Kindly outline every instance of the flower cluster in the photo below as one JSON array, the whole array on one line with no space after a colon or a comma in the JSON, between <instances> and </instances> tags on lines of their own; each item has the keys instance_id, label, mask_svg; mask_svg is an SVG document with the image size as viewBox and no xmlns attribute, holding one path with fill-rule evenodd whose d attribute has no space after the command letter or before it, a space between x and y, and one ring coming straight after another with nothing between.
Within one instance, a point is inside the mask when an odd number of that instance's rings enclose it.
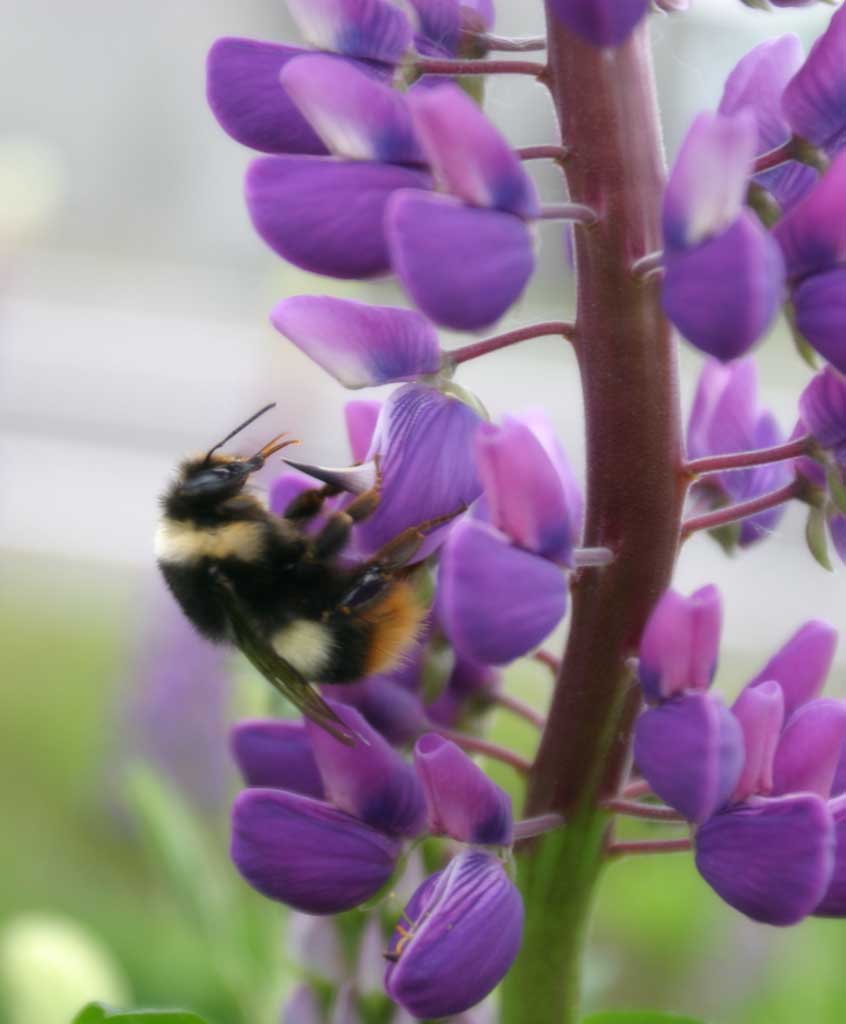
<instances>
[{"instance_id":1,"label":"flower cluster","mask_svg":"<svg viewBox=\"0 0 846 1024\"><path fill-rule=\"evenodd\" d=\"M744 56L728 77L717 114L701 114L691 126L673 166L664 201L664 309L690 343L723 361L743 354L762 337L789 292L799 331L818 352L842 370L846 364L842 331L846 309L846 212L843 205L846 194L846 115L842 101L846 72L842 57L846 39L846 10L839 8L804 62L800 41L790 34L761 44Z\"/></svg>"},{"instance_id":2,"label":"flower cluster","mask_svg":"<svg viewBox=\"0 0 846 1024\"><path fill-rule=\"evenodd\" d=\"M742 690L730 709L709 691L716 667L721 619L720 597L715 587L707 587L686 598L670 590L661 598L648 623L640 649L639 676L649 707L637 720L634 749L636 765L654 792L694 825L695 864L705 880L726 902L755 920L774 925L793 924L809 915L846 917L846 702L818 697L835 652L836 632L819 620L805 623Z\"/></svg>"},{"instance_id":3,"label":"flower cluster","mask_svg":"<svg viewBox=\"0 0 846 1024\"><path fill-rule=\"evenodd\" d=\"M416 743L412 767L354 709L336 703L334 710L364 740L350 748L311 723L244 722L233 732L233 751L249 787L237 799L233 813L232 858L245 879L262 894L309 914L335 914L369 901L391 881L402 861L404 843L430 834L450 838L460 851L416 889L387 943L385 985L389 995L417 1017L440 1017L461 1012L480 1001L503 977L519 949L523 911L520 896L510 879L502 857L513 839L510 799L454 744L434 733L425 733Z\"/></svg>"}]
</instances>

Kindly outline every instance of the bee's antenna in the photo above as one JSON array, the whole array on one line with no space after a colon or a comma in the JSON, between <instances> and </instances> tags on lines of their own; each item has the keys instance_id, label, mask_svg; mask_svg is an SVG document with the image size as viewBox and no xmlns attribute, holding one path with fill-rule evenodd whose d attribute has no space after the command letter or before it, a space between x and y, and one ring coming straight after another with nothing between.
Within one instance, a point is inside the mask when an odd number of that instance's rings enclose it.
<instances>
[{"instance_id":1,"label":"bee's antenna","mask_svg":"<svg viewBox=\"0 0 846 1024\"><path fill-rule=\"evenodd\" d=\"M242 423L221 440L212 447L205 455L204 462L208 461L211 455L248 426L271 409L275 407L275 402L265 406Z\"/></svg>"}]
</instances>

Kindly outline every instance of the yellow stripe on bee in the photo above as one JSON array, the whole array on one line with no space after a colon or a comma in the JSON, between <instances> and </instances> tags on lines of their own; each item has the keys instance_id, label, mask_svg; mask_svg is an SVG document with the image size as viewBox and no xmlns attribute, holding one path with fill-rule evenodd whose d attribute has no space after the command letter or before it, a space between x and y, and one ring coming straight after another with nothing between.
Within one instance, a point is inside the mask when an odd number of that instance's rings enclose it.
<instances>
[{"instance_id":1,"label":"yellow stripe on bee","mask_svg":"<svg viewBox=\"0 0 846 1024\"><path fill-rule=\"evenodd\" d=\"M397 581L391 585L384 599L370 605L359 614L372 628L372 640L365 666L364 676L389 671L399 665L419 635L425 613L413 588L406 581Z\"/></svg>"},{"instance_id":2,"label":"yellow stripe on bee","mask_svg":"<svg viewBox=\"0 0 846 1024\"><path fill-rule=\"evenodd\" d=\"M263 523L252 521L238 521L207 527L198 527L195 523L166 519L160 523L155 540L155 554L159 561L172 564L189 564L207 558L214 560L233 558L248 562L257 561L263 554L265 543L265 529Z\"/></svg>"},{"instance_id":3,"label":"yellow stripe on bee","mask_svg":"<svg viewBox=\"0 0 846 1024\"><path fill-rule=\"evenodd\" d=\"M305 619L297 619L274 633L270 641L276 652L309 680L317 679L330 662L334 643L331 631L328 627L316 621Z\"/></svg>"}]
</instances>

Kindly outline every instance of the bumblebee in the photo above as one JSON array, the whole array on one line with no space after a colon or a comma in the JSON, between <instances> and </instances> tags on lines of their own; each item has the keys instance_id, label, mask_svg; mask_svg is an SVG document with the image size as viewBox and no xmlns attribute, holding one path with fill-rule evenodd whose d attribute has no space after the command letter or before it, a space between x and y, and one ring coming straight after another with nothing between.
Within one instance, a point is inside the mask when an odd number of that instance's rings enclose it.
<instances>
[{"instance_id":1,"label":"bumblebee","mask_svg":"<svg viewBox=\"0 0 846 1024\"><path fill-rule=\"evenodd\" d=\"M311 533L305 531L323 510L326 499L342 492L333 482L300 493L279 517L245 487L251 475L262 468L269 457L294 442L279 434L249 458L225 455L218 450L274 405L261 409L201 456L185 459L161 500L162 512L155 543L157 561L168 587L193 625L210 640L235 644L266 679L306 715L343 742L354 744L355 738L310 683L348 683L395 667L416 640L425 611L409 578L409 565L429 530L453 518L456 512L405 530L364 563L347 567L338 561L354 527L378 506L380 485L378 463L374 487L353 497L343 510L329 512L320 528Z\"/></svg>"}]
</instances>

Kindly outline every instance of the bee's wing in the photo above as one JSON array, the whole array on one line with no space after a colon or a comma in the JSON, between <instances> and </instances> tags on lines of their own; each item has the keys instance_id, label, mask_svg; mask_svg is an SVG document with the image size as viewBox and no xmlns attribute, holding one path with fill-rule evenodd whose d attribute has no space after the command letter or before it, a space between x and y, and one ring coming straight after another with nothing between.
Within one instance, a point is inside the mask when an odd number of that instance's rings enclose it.
<instances>
[{"instance_id":1,"label":"bee's wing","mask_svg":"<svg viewBox=\"0 0 846 1024\"><path fill-rule=\"evenodd\" d=\"M226 611L235 644L261 674L308 718L314 721L341 742L353 746L357 737L340 719L319 694L295 668L278 654L270 644L255 628L249 616L231 585L221 573L214 573L213 578L221 602Z\"/></svg>"}]
</instances>

